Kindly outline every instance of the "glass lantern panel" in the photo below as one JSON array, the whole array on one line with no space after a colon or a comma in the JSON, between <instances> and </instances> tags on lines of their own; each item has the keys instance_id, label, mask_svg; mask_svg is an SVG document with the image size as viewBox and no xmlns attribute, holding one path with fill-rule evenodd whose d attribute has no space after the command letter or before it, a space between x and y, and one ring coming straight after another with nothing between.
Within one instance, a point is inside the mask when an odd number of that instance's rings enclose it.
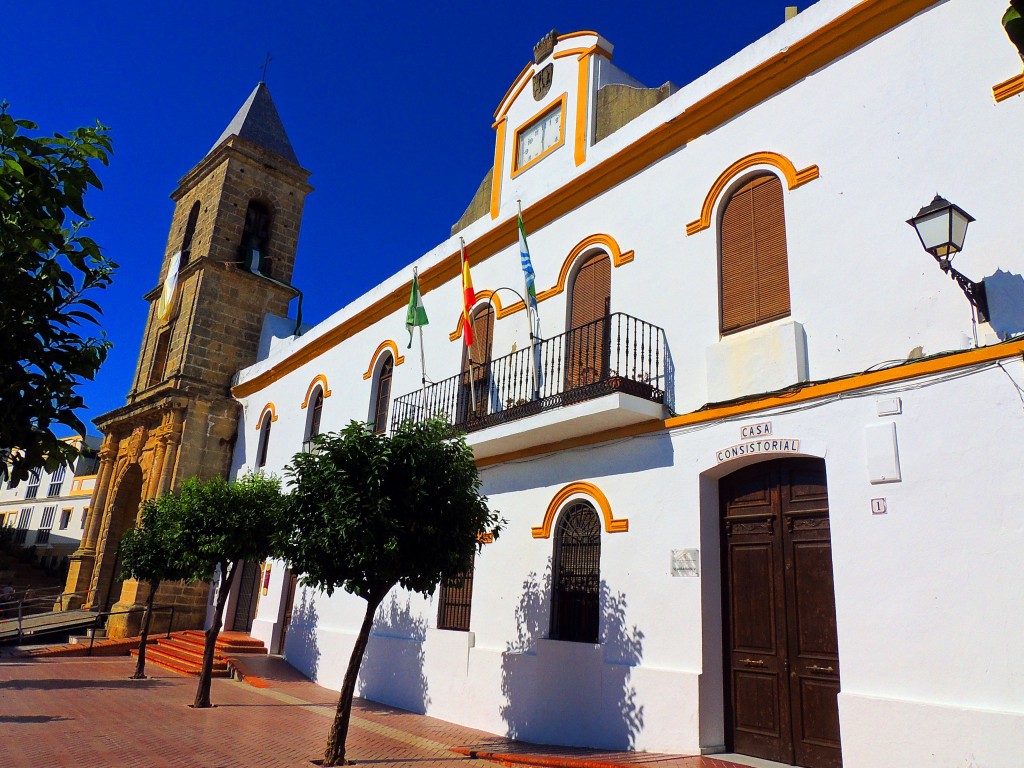
<instances>
[{"instance_id":1,"label":"glass lantern panel","mask_svg":"<svg viewBox=\"0 0 1024 768\"><path fill-rule=\"evenodd\" d=\"M915 221L915 226L926 250L935 253L940 256L946 255L949 251L949 209L944 209L923 216Z\"/></svg>"}]
</instances>

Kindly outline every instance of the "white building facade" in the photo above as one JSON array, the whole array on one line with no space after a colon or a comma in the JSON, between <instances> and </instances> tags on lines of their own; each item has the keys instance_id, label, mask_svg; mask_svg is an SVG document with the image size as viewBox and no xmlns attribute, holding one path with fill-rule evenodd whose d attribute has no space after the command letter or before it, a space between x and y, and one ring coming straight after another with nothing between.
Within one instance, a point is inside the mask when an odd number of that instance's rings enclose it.
<instances>
[{"instance_id":1,"label":"white building facade","mask_svg":"<svg viewBox=\"0 0 1024 768\"><path fill-rule=\"evenodd\" d=\"M453 236L301 337L276 336L268 322L263 359L239 373L233 390L245 413L234 465L280 473L311 436L359 419L385 427L440 411L467 430L490 502L508 524L477 556L470 580L452 581L430 599L396 590L381 609L361 673L362 696L529 741L697 754L733 751L805 766L1018 766L1024 754L1024 697L1021 478L1015 446L1024 443L1024 252L1017 182L1024 160L1014 148L1024 123L1020 60L999 26L1000 7L980 0L921 2L823 0L691 84L647 90L613 67L611 43L592 31L552 37L510 86L494 113L495 166ZM322 685L339 689L365 603L344 593L328 597L297 585L283 562L264 571L253 633ZM936 266L906 222L937 192L976 216L955 266L972 277L964 289ZM539 335L531 364L528 314L513 291L524 291L515 217L520 203L537 280ZM406 350L405 312L415 265L430 321L423 334L429 387L422 392L417 348ZM464 239L477 295L471 368L461 334L460 237ZM977 325L966 294L982 283L989 303Z\"/></svg>"},{"instance_id":2,"label":"white building facade","mask_svg":"<svg viewBox=\"0 0 1024 768\"><path fill-rule=\"evenodd\" d=\"M72 554L80 544L96 479L97 453L101 440L97 436L75 437L66 439L83 451L71 466L61 466L51 472L44 469L33 470L27 480L17 483L6 481L0 488L0 524L13 528L12 541L15 546L35 547L36 555L52 568L58 567L62 559Z\"/></svg>"}]
</instances>

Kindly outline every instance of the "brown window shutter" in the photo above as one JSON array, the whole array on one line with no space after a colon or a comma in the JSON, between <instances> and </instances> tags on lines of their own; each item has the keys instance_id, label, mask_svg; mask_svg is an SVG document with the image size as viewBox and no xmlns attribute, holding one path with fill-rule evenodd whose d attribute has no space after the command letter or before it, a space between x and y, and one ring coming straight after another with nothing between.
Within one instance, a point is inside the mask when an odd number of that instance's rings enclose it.
<instances>
[{"instance_id":1,"label":"brown window shutter","mask_svg":"<svg viewBox=\"0 0 1024 768\"><path fill-rule=\"evenodd\" d=\"M579 270L574 281L571 299L570 328L575 328L606 316L610 311L610 283L611 265L607 254L601 253L590 258Z\"/></svg>"},{"instance_id":2,"label":"brown window shutter","mask_svg":"<svg viewBox=\"0 0 1024 768\"><path fill-rule=\"evenodd\" d=\"M472 315L473 343L469 349L470 356L464 354L463 371L467 371L469 362L467 357L471 357L474 367L488 364L491 359L491 352L495 314L491 304L486 304Z\"/></svg>"},{"instance_id":3,"label":"brown window shutter","mask_svg":"<svg viewBox=\"0 0 1024 768\"><path fill-rule=\"evenodd\" d=\"M761 175L744 184L730 197L723 212L720 230L720 317L722 334L738 331L790 314L787 248L782 186L780 180L775 175Z\"/></svg>"}]
</instances>

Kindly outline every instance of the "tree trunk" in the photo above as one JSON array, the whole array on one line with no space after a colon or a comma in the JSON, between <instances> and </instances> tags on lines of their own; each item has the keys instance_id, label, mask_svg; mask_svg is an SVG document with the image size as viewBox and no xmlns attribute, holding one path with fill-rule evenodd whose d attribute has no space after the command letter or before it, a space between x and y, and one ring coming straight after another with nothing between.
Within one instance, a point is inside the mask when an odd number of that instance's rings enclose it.
<instances>
[{"instance_id":1,"label":"tree trunk","mask_svg":"<svg viewBox=\"0 0 1024 768\"><path fill-rule=\"evenodd\" d=\"M365 651L376 610L393 585L393 583L380 591L371 593L367 598L367 606L365 615L351 655L340 694L335 716L329 735L323 762L324 766L345 765L345 750L355 686L361 664Z\"/></svg>"},{"instance_id":2,"label":"tree trunk","mask_svg":"<svg viewBox=\"0 0 1024 768\"><path fill-rule=\"evenodd\" d=\"M152 611L155 595L161 581L157 580L150 583L150 593L147 599L142 625L139 652L137 660L137 664L135 672L130 679L145 679L145 656L152 615Z\"/></svg>"},{"instance_id":3,"label":"tree trunk","mask_svg":"<svg viewBox=\"0 0 1024 768\"><path fill-rule=\"evenodd\" d=\"M211 706L210 695L212 680L212 668L214 660L216 642L222 625L222 615L230 589L235 570L236 562L229 566L225 563L220 563L222 578L217 597L214 620L210 627L206 630L203 663L199 679L196 696L193 708L207 708Z\"/></svg>"}]
</instances>

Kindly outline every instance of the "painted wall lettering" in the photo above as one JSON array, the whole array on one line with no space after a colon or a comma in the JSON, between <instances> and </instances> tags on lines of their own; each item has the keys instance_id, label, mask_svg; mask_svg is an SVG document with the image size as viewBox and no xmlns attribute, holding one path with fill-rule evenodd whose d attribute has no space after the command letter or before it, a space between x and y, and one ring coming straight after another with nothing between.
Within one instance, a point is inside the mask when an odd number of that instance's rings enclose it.
<instances>
[{"instance_id":1,"label":"painted wall lettering","mask_svg":"<svg viewBox=\"0 0 1024 768\"><path fill-rule=\"evenodd\" d=\"M768 436L772 434L772 421L766 421L758 423L745 425L741 427L741 439L746 440L755 438Z\"/></svg>"},{"instance_id":2,"label":"painted wall lettering","mask_svg":"<svg viewBox=\"0 0 1024 768\"><path fill-rule=\"evenodd\" d=\"M758 440L742 443L717 451L716 456L718 463L750 455L770 453L798 453L800 449L800 439L786 438L776 438L774 439Z\"/></svg>"}]
</instances>

